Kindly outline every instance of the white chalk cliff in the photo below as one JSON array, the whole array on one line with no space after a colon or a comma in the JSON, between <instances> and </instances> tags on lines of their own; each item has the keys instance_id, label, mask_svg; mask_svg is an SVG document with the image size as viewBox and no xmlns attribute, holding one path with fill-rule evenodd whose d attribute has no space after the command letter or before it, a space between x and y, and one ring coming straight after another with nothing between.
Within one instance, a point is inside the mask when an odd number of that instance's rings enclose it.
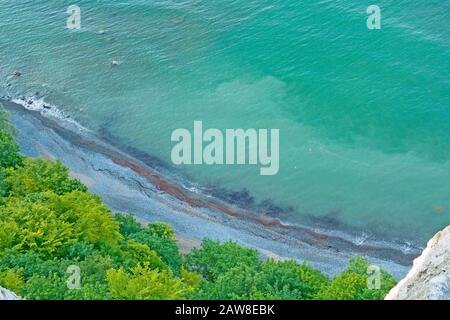
<instances>
[{"instance_id":1,"label":"white chalk cliff","mask_svg":"<svg viewBox=\"0 0 450 320\"><path fill-rule=\"evenodd\" d=\"M388 300L450 300L450 225L443 230L437 233L428 243L426 248L420 256L414 260L413 267L404 279L399 282L389 293L385 299Z\"/></svg>"},{"instance_id":2,"label":"white chalk cliff","mask_svg":"<svg viewBox=\"0 0 450 320\"><path fill-rule=\"evenodd\" d=\"M0 300L22 300L22 298L18 296L14 293L4 288L0 287Z\"/></svg>"}]
</instances>

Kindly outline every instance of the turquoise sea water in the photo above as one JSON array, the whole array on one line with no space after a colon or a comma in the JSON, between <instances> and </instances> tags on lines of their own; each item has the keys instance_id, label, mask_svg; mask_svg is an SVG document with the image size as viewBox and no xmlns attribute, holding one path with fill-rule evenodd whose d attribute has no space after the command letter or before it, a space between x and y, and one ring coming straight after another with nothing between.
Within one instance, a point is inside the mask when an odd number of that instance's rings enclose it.
<instances>
[{"instance_id":1,"label":"turquoise sea water","mask_svg":"<svg viewBox=\"0 0 450 320\"><path fill-rule=\"evenodd\" d=\"M338 227L349 226L368 235L389 237L422 243L450 221L450 24L448 17L450 2L446 0L376 0L382 11L382 30L368 30L366 26L366 8L373 2L344 0L316 1L273 0L169 1L138 0L10 1L0 0L0 95L31 96L38 92L47 102L56 106L88 128L114 135L120 143L135 147L170 163L171 133L176 128L192 128L194 120L202 120L205 127L220 128L280 128L280 172L275 176L260 176L258 166L186 166L177 169L200 186L215 185L231 190L248 190L257 204L263 202L290 209L278 217L291 222L314 222L313 216ZM71 3L81 7L81 31L66 30L67 8ZM121 66L111 67L111 60L122 61ZM23 76L12 76L17 69Z\"/></svg>"}]
</instances>

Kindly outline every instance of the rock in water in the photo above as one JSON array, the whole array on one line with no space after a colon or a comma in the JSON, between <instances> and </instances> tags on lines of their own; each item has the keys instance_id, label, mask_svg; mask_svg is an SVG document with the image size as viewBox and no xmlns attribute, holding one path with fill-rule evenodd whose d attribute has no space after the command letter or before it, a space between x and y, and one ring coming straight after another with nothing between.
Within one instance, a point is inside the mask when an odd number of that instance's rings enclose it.
<instances>
[{"instance_id":1,"label":"rock in water","mask_svg":"<svg viewBox=\"0 0 450 320\"><path fill-rule=\"evenodd\" d=\"M22 298L18 296L14 293L4 288L0 287L0 300L22 300Z\"/></svg>"},{"instance_id":2,"label":"rock in water","mask_svg":"<svg viewBox=\"0 0 450 320\"><path fill-rule=\"evenodd\" d=\"M404 279L399 282L389 293L385 299L388 300L450 300L450 225L443 230L437 233L428 243L426 248L420 256L414 260L413 267Z\"/></svg>"}]
</instances>

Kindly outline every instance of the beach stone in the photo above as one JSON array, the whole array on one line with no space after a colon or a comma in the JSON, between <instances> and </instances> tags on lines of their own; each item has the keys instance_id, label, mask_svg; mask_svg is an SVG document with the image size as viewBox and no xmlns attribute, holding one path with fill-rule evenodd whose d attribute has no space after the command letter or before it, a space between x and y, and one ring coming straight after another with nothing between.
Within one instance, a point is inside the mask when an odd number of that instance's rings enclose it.
<instances>
[{"instance_id":1,"label":"beach stone","mask_svg":"<svg viewBox=\"0 0 450 320\"><path fill-rule=\"evenodd\" d=\"M22 298L18 296L14 293L2 287L0 287L0 300L22 300Z\"/></svg>"},{"instance_id":2,"label":"beach stone","mask_svg":"<svg viewBox=\"0 0 450 320\"><path fill-rule=\"evenodd\" d=\"M412 268L405 278L398 283L389 293L385 299L388 300L450 300L450 225L443 230L439 232L428 242L427 246L420 256L414 260Z\"/></svg>"}]
</instances>

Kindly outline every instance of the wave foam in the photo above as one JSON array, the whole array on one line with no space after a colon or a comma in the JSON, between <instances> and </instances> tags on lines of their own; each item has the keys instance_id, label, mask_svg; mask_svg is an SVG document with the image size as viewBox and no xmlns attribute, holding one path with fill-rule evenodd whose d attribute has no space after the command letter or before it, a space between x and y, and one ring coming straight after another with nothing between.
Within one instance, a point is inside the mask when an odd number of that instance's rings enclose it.
<instances>
[{"instance_id":1,"label":"wave foam","mask_svg":"<svg viewBox=\"0 0 450 320\"><path fill-rule=\"evenodd\" d=\"M51 118L59 122L63 121L65 124L69 124L72 128L86 132L90 132L90 130L83 126L75 120L69 115L62 111L56 106L46 102L44 98L40 98L35 96L26 96L14 97L6 96L1 98L22 106L28 110L39 112L43 116Z\"/></svg>"}]
</instances>

